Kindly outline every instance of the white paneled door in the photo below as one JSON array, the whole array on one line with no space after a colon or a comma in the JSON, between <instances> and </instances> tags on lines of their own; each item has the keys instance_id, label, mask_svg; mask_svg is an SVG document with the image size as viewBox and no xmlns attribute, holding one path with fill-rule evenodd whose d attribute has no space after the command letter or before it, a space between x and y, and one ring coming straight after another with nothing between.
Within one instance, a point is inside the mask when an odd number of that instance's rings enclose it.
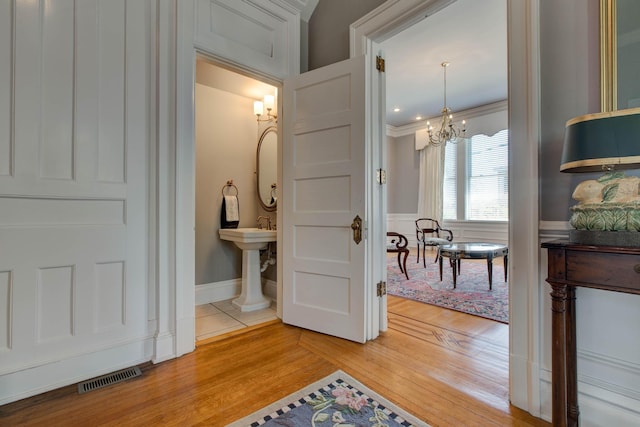
<instances>
[{"instance_id":1,"label":"white paneled door","mask_svg":"<svg viewBox=\"0 0 640 427\"><path fill-rule=\"evenodd\" d=\"M366 242L366 183L365 170L366 138L365 121L366 56L361 56L305 73L284 82L283 125L284 129L282 174L283 178L282 206L283 212L283 296L283 322L359 342L366 341L366 318L367 296L365 266ZM357 216L362 220L359 242L354 221Z\"/></svg>"},{"instance_id":2,"label":"white paneled door","mask_svg":"<svg viewBox=\"0 0 640 427\"><path fill-rule=\"evenodd\" d=\"M118 0L50 1L0 1L0 404L150 359L149 333L148 287L148 150L150 122L149 102L151 45L147 2Z\"/></svg>"}]
</instances>

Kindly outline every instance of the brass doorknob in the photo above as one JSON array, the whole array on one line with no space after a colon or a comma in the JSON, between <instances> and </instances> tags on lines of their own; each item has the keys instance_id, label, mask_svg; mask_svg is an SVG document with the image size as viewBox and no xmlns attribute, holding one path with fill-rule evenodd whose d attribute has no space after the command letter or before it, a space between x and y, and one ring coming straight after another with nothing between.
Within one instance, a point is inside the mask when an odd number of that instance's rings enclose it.
<instances>
[{"instance_id":1,"label":"brass doorknob","mask_svg":"<svg viewBox=\"0 0 640 427\"><path fill-rule=\"evenodd\" d=\"M351 228L353 231L353 239L356 244L359 244L362 240L362 221L358 214L356 216L351 224Z\"/></svg>"}]
</instances>

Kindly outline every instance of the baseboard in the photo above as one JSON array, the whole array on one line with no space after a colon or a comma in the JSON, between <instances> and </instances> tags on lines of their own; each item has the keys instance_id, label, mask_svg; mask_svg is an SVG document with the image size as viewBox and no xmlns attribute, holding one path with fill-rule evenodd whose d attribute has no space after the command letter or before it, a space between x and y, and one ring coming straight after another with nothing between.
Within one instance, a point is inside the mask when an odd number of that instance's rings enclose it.
<instances>
[{"instance_id":1,"label":"baseboard","mask_svg":"<svg viewBox=\"0 0 640 427\"><path fill-rule=\"evenodd\" d=\"M231 299L240 295L242 283L242 280L239 278L230 280L197 285L195 291L195 305L199 305Z\"/></svg>"},{"instance_id":2,"label":"baseboard","mask_svg":"<svg viewBox=\"0 0 640 427\"><path fill-rule=\"evenodd\" d=\"M637 365L628 363L605 355L582 351L578 351L578 365L583 367L578 374L578 397L580 416L580 426L585 427L593 427L607 425L614 425L618 427L630 427L640 425L640 391L597 378L589 374L597 367L606 366L610 372L606 372L607 376L621 378L625 376L630 378L626 383L635 384L640 373ZM542 405L542 418L550 421L552 408L551 398L552 390L552 377L550 369L540 369L540 382L541 396L546 397ZM592 359L597 359L598 365L593 366L588 365Z\"/></svg>"},{"instance_id":3,"label":"baseboard","mask_svg":"<svg viewBox=\"0 0 640 427\"><path fill-rule=\"evenodd\" d=\"M147 362L151 359L154 350L153 338L147 338L112 347L98 351L73 357L69 357L34 367L10 373L0 376L0 406L15 401L116 371Z\"/></svg>"},{"instance_id":4,"label":"baseboard","mask_svg":"<svg viewBox=\"0 0 640 427\"><path fill-rule=\"evenodd\" d=\"M195 292L195 305L199 305L211 303L228 300L240 296L242 283L241 279L235 279L233 280L197 285ZM268 297L274 300L277 300L277 282L269 279L263 279L263 293Z\"/></svg>"},{"instance_id":5,"label":"baseboard","mask_svg":"<svg viewBox=\"0 0 640 427\"><path fill-rule=\"evenodd\" d=\"M176 357L175 350L175 336L171 333L167 332L154 337L154 355L152 359L153 363L158 363Z\"/></svg>"},{"instance_id":6,"label":"baseboard","mask_svg":"<svg viewBox=\"0 0 640 427\"><path fill-rule=\"evenodd\" d=\"M263 291L264 295L270 298L275 301L277 300L277 282L272 280L266 279L263 286Z\"/></svg>"}]
</instances>

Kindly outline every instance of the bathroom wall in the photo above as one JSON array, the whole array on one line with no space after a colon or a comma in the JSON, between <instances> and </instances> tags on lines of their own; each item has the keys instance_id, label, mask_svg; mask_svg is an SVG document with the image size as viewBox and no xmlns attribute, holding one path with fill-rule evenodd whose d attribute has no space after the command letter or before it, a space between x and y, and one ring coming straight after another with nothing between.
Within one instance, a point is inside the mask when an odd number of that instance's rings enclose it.
<instances>
[{"instance_id":1,"label":"bathroom wall","mask_svg":"<svg viewBox=\"0 0 640 427\"><path fill-rule=\"evenodd\" d=\"M233 243L221 240L218 235L222 198L222 189L228 180L232 180L238 190L240 221L239 227L255 227L257 216L266 214L259 206L256 193L256 152L259 134L264 129L262 124L259 130L253 111L253 101L259 97L251 98L234 93L234 88L222 85L212 65L199 61L197 67L195 93L196 163L195 280L197 285L218 283L241 278L242 274L241 267L242 253ZM270 267L264 274L268 277L275 276L275 267Z\"/></svg>"}]
</instances>

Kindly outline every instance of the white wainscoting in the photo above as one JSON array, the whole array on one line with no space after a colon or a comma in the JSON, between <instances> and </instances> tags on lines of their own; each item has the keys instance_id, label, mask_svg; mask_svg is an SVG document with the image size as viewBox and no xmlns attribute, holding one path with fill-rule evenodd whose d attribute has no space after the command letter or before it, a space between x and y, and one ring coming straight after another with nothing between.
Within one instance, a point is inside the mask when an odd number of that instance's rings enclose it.
<instances>
[{"instance_id":1,"label":"white wainscoting","mask_svg":"<svg viewBox=\"0 0 640 427\"><path fill-rule=\"evenodd\" d=\"M508 222L502 222L464 221L443 221L441 226L452 231L454 238L454 242L490 242L508 245ZM398 232L406 236L411 247L416 247L415 226L415 221L418 217L418 213L414 214L387 214L387 230Z\"/></svg>"}]
</instances>

